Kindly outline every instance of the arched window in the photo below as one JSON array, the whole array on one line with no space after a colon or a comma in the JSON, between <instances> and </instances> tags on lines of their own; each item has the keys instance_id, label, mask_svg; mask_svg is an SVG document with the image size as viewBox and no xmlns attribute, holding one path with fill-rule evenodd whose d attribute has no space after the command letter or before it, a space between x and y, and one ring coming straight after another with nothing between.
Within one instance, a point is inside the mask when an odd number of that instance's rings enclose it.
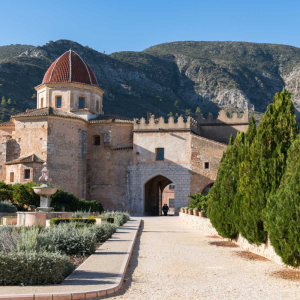
<instances>
[{"instance_id":1,"label":"arched window","mask_svg":"<svg viewBox=\"0 0 300 300\"><path fill-rule=\"evenodd\" d=\"M100 111L99 110L99 101L96 101L96 112Z\"/></svg>"},{"instance_id":2,"label":"arched window","mask_svg":"<svg viewBox=\"0 0 300 300\"><path fill-rule=\"evenodd\" d=\"M44 104L44 100L45 99L41 98L41 103L40 108L43 108Z\"/></svg>"},{"instance_id":3,"label":"arched window","mask_svg":"<svg viewBox=\"0 0 300 300\"><path fill-rule=\"evenodd\" d=\"M100 137L101 136L98 135L94 136L94 145L98 145L96 146L100 145Z\"/></svg>"},{"instance_id":4,"label":"arched window","mask_svg":"<svg viewBox=\"0 0 300 300\"><path fill-rule=\"evenodd\" d=\"M61 96L57 96L56 99L56 106L57 108L61 108L62 106L62 97Z\"/></svg>"}]
</instances>

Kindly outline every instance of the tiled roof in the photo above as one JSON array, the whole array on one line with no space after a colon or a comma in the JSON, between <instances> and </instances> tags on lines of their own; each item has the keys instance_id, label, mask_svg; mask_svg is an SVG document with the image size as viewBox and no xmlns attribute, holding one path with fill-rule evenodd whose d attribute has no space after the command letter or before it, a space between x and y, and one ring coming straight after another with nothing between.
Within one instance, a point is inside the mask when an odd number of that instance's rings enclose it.
<instances>
[{"instance_id":1,"label":"tiled roof","mask_svg":"<svg viewBox=\"0 0 300 300\"><path fill-rule=\"evenodd\" d=\"M52 64L45 74L43 81L45 83L74 82L83 83L98 86L96 78L93 72L89 66L75 51L69 50L56 59Z\"/></svg>"},{"instance_id":2,"label":"tiled roof","mask_svg":"<svg viewBox=\"0 0 300 300\"><path fill-rule=\"evenodd\" d=\"M3 126L14 126L15 124L13 122L9 121L1 123L0 122L0 127Z\"/></svg>"},{"instance_id":3,"label":"tiled roof","mask_svg":"<svg viewBox=\"0 0 300 300\"><path fill-rule=\"evenodd\" d=\"M19 158L11 161L6 162L6 164L10 164L27 163L34 163L32 162L39 163L43 163L45 162L34 154L32 154L32 155L24 157Z\"/></svg>"},{"instance_id":4,"label":"tiled roof","mask_svg":"<svg viewBox=\"0 0 300 300\"><path fill-rule=\"evenodd\" d=\"M89 123L133 123L133 121L131 118L120 116L122 115L114 114L106 114L104 115L100 115L96 118L89 121Z\"/></svg>"},{"instance_id":5,"label":"tiled roof","mask_svg":"<svg viewBox=\"0 0 300 300\"><path fill-rule=\"evenodd\" d=\"M116 148L112 148L110 149L116 151L125 150L129 150L129 151L133 150L133 147L114 147Z\"/></svg>"},{"instance_id":6,"label":"tiled roof","mask_svg":"<svg viewBox=\"0 0 300 300\"><path fill-rule=\"evenodd\" d=\"M76 119L85 120L79 116L70 112L68 112L54 108L50 107L46 107L44 108L36 109L32 109L25 112L19 113L15 115L11 116L14 118L19 117L25 117L44 116L55 116L59 117Z\"/></svg>"}]
</instances>

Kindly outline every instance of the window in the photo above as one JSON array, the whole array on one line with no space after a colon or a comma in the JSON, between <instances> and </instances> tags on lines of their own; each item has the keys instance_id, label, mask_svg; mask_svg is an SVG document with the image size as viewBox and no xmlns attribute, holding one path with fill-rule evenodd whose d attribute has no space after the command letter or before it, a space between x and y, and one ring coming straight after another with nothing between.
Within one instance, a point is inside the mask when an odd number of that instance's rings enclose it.
<instances>
[{"instance_id":1,"label":"window","mask_svg":"<svg viewBox=\"0 0 300 300\"><path fill-rule=\"evenodd\" d=\"M174 184L170 184L169 186L169 190L174 190L175 189L175 185Z\"/></svg>"},{"instance_id":2,"label":"window","mask_svg":"<svg viewBox=\"0 0 300 300\"><path fill-rule=\"evenodd\" d=\"M164 161L164 148L157 148L156 151L156 160L159 161Z\"/></svg>"},{"instance_id":3,"label":"window","mask_svg":"<svg viewBox=\"0 0 300 300\"><path fill-rule=\"evenodd\" d=\"M204 169L209 169L209 162L205 162L204 165Z\"/></svg>"},{"instance_id":4,"label":"window","mask_svg":"<svg viewBox=\"0 0 300 300\"><path fill-rule=\"evenodd\" d=\"M10 182L14 182L14 172L10 172Z\"/></svg>"},{"instance_id":5,"label":"window","mask_svg":"<svg viewBox=\"0 0 300 300\"><path fill-rule=\"evenodd\" d=\"M99 109L99 101L96 101L96 110L98 113Z\"/></svg>"},{"instance_id":6,"label":"window","mask_svg":"<svg viewBox=\"0 0 300 300\"><path fill-rule=\"evenodd\" d=\"M84 98L79 98L79 108L84 108Z\"/></svg>"},{"instance_id":7,"label":"window","mask_svg":"<svg viewBox=\"0 0 300 300\"><path fill-rule=\"evenodd\" d=\"M43 108L44 105L43 100L45 99L41 98L41 103L40 108Z\"/></svg>"},{"instance_id":8,"label":"window","mask_svg":"<svg viewBox=\"0 0 300 300\"><path fill-rule=\"evenodd\" d=\"M62 104L62 98L63 97L60 96L56 97L56 106L57 108L61 108Z\"/></svg>"},{"instance_id":9,"label":"window","mask_svg":"<svg viewBox=\"0 0 300 300\"><path fill-rule=\"evenodd\" d=\"M30 179L30 169L25 169L25 179Z\"/></svg>"},{"instance_id":10,"label":"window","mask_svg":"<svg viewBox=\"0 0 300 300\"><path fill-rule=\"evenodd\" d=\"M94 136L94 145L100 145L100 136Z\"/></svg>"}]
</instances>

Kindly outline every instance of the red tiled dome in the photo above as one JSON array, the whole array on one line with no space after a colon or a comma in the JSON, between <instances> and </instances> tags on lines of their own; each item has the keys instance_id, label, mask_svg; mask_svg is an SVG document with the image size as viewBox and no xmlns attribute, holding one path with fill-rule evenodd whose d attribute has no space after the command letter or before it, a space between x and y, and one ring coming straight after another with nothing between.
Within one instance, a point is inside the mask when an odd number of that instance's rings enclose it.
<instances>
[{"instance_id":1,"label":"red tiled dome","mask_svg":"<svg viewBox=\"0 0 300 300\"><path fill-rule=\"evenodd\" d=\"M89 84L98 86L96 78L93 72L89 66L75 51L69 50L55 60L45 74L44 78L42 83L46 83L53 82L51 83L64 82L75 82Z\"/></svg>"}]
</instances>

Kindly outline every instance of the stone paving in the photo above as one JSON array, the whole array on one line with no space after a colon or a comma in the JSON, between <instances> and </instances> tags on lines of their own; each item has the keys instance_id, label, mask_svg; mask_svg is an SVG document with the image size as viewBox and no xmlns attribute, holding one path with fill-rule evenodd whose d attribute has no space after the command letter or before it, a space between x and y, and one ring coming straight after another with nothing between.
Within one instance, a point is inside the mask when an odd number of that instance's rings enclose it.
<instances>
[{"instance_id":1,"label":"stone paving","mask_svg":"<svg viewBox=\"0 0 300 300\"><path fill-rule=\"evenodd\" d=\"M228 248L211 245L210 243L222 240L209 237L207 233L194 228L186 224L177 217L172 216L168 217L142 217L144 221L135 246L122 288L116 294L98 299L156 299L244 299L277 299L300 299L300 282L289 281L272 276L273 272L281 270L285 268L271 261L251 261L240 257L236 254L244 249L238 248Z\"/></svg>"}]
</instances>

